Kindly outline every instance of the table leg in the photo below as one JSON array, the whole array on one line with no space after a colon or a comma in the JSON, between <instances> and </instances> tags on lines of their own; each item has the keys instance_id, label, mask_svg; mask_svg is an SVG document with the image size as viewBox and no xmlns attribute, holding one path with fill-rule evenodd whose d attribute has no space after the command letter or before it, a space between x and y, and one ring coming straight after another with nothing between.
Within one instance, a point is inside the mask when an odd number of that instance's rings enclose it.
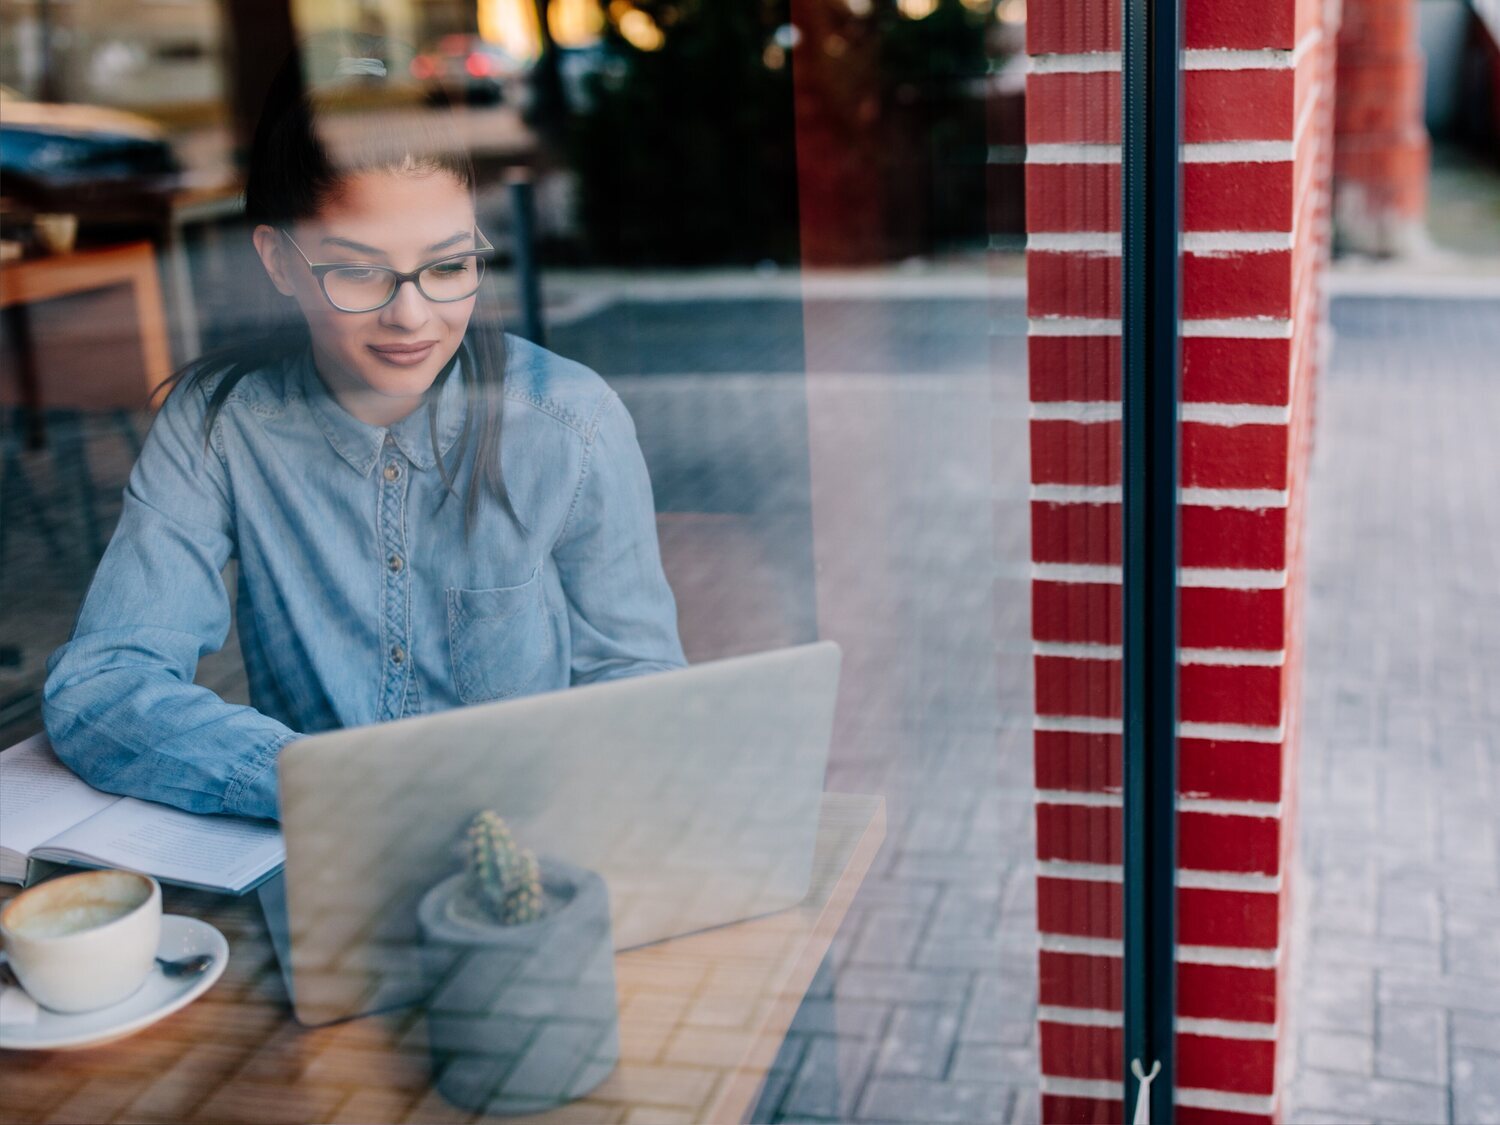
<instances>
[{"instance_id":1,"label":"table leg","mask_svg":"<svg viewBox=\"0 0 1500 1125\"><path fill-rule=\"evenodd\" d=\"M45 430L30 319L25 307L19 303L5 307L3 311L7 335L13 340L21 392L21 399L26 427L26 448L37 451L45 446Z\"/></svg>"},{"instance_id":2,"label":"table leg","mask_svg":"<svg viewBox=\"0 0 1500 1125\"><path fill-rule=\"evenodd\" d=\"M23 515L30 519L42 538L52 561L59 562L63 559L61 543L57 538L40 499L32 486L22 459L17 435L22 421L36 412L21 408L7 411L8 417L0 417L0 567L3 567L9 533Z\"/></svg>"},{"instance_id":3,"label":"table leg","mask_svg":"<svg viewBox=\"0 0 1500 1125\"><path fill-rule=\"evenodd\" d=\"M142 247L140 260L135 271L133 285L145 372L148 403L156 406L163 382L172 374L171 351L160 285L154 254L148 245Z\"/></svg>"},{"instance_id":4,"label":"table leg","mask_svg":"<svg viewBox=\"0 0 1500 1125\"><path fill-rule=\"evenodd\" d=\"M176 321L178 352L176 359L179 364L185 364L197 358L201 352L201 339L193 293L191 268L186 245L186 232L182 226L175 222L170 225L167 246L167 266L170 283L172 314Z\"/></svg>"}]
</instances>

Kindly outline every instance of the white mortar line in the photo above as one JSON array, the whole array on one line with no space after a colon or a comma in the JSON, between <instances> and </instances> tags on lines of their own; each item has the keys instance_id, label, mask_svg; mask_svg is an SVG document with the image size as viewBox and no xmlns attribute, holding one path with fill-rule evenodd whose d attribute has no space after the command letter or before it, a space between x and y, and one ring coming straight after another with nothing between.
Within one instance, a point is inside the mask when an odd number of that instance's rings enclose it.
<instances>
[{"instance_id":1,"label":"white mortar line","mask_svg":"<svg viewBox=\"0 0 1500 1125\"><path fill-rule=\"evenodd\" d=\"M1123 806L1123 795L1117 792L1054 790L1045 790L1039 789L1033 791L1033 802L1039 805L1061 805L1087 807L1104 807L1117 808Z\"/></svg>"},{"instance_id":2,"label":"white mortar line","mask_svg":"<svg viewBox=\"0 0 1500 1125\"><path fill-rule=\"evenodd\" d=\"M1182 66L1186 71L1294 70L1306 54L1321 38L1321 31L1313 28L1291 49L1275 48L1253 49L1231 48L1203 48L1187 49L1182 52ZM1115 72L1121 70L1122 56L1118 50L1068 53L1043 53L1029 56L1025 63L1029 72L1039 74Z\"/></svg>"},{"instance_id":3,"label":"white mortar line","mask_svg":"<svg viewBox=\"0 0 1500 1125\"><path fill-rule=\"evenodd\" d=\"M1176 873L1176 885L1181 888L1222 890L1252 893L1279 893L1282 878L1278 875L1199 870L1179 868ZM1099 864L1054 860L1041 860L1036 867L1038 876L1077 881L1118 883L1123 881L1122 866L1115 864Z\"/></svg>"},{"instance_id":4,"label":"white mortar line","mask_svg":"<svg viewBox=\"0 0 1500 1125\"><path fill-rule=\"evenodd\" d=\"M1281 951L1279 946L1271 948L1227 947L1179 945L1177 949L1177 961L1187 963L1265 969L1276 968L1280 961Z\"/></svg>"},{"instance_id":5,"label":"white mortar line","mask_svg":"<svg viewBox=\"0 0 1500 1125\"><path fill-rule=\"evenodd\" d=\"M1280 819L1285 812L1281 802L1264 802L1245 800L1233 800L1179 796L1177 802L1178 812L1191 812L1213 815L1248 817L1258 819Z\"/></svg>"},{"instance_id":6,"label":"white mortar line","mask_svg":"<svg viewBox=\"0 0 1500 1125\"><path fill-rule=\"evenodd\" d=\"M1123 658L1123 646L1107 644L1074 643L1035 641L1033 645L1033 655L1038 656L1078 659L1105 660L1119 660Z\"/></svg>"},{"instance_id":7,"label":"white mortar line","mask_svg":"<svg viewBox=\"0 0 1500 1125\"><path fill-rule=\"evenodd\" d=\"M1245 488L1241 489L1188 487L1179 490L1179 503L1184 506L1263 511L1270 509L1286 508L1289 503L1289 493L1285 490Z\"/></svg>"},{"instance_id":8,"label":"white mortar line","mask_svg":"<svg viewBox=\"0 0 1500 1125\"><path fill-rule=\"evenodd\" d=\"M1290 163L1295 159L1296 139L1204 142L1185 144L1181 147L1183 163Z\"/></svg>"},{"instance_id":9,"label":"white mortar line","mask_svg":"<svg viewBox=\"0 0 1500 1125\"><path fill-rule=\"evenodd\" d=\"M1289 425L1292 417L1290 405L1263 405L1190 402L1181 404L1180 413L1182 421L1200 424L1232 427L1242 425Z\"/></svg>"},{"instance_id":10,"label":"white mortar line","mask_svg":"<svg viewBox=\"0 0 1500 1125\"><path fill-rule=\"evenodd\" d=\"M1178 812L1194 812L1215 815L1247 817L1257 819L1276 819L1281 817L1283 810L1280 803L1225 800L1179 796L1177 800ZM1053 790L1039 789L1033 791L1033 802L1039 805L1117 808L1123 807L1123 796L1120 792L1097 791Z\"/></svg>"},{"instance_id":11,"label":"white mortar line","mask_svg":"<svg viewBox=\"0 0 1500 1125\"><path fill-rule=\"evenodd\" d=\"M1043 165L1100 164L1120 164L1122 149L1118 143L1042 143L1025 145L1025 163ZM997 150L1007 150L1014 146L990 146L989 163L1013 163L1013 160L996 159Z\"/></svg>"},{"instance_id":12,"label":"white mortar line","mask_svg":"<svg viewBox=\"0 0 1500 1125\"><path fill-rule=\"evenodd\" d=\"M1259 317L1182 319L1180 327L1182 337L1190 337L1281 339L1290 339L1293 335L1294 321L1289 318L1263 316Z\"/></svg>"},{"instance_id":13,"label":"white mortar line","mask_svg":"<svg viewBox=\"0 0 1500 1125\"><path fill-rule=\"evenodd\" d=\"M1117 565L1102 565L1051 563L1033 563L1031 567L1031 577L1033 581L1048 581L1071 584L1094 584L1119 585L1122 581L1122 567Z\"/></svg>"},{"instance_id":14,"label":"white mortar line","mask_svg":"<svg viewBox=\"0 0 1500 1125\"><path fill-rule=\"evenodd\" d=\"M1034 336L1121 336L1121 321L1116 318L1093 318L1050 316L1028 318L1027 325L1028 334Z\"/></svg>"},{"instance_id":15,"label":"white mortar line","mask_svg":"<svg viewBox=\"0 0 1500 1125\"><path fill-rule=\"evenodd\" d=\"M1278 667L1284 665L1286 656L1285 650L1260 650L1225 648L1181 648L1178 653L1181 663L1198 665Z\"/></svg>"},{"instance_id":16,"label":"white mortar line","mask_svg":"<svg viewBox=\"0 0 1500 1125\"><path fill-rule=\"evenodd\" d=\"M1241 968L1274 969L1280 961L1280 947L1268 948L1195 946L1178 944L1175 957L1179 963L1202 964ZM1041 932L1039 936L1039 950L1056 953L1118 958L1123 957L1123 940L1112 938L1097 938Z\"/></svg>"},{"instance_id":17,"label":"white mortar line","mask_svg":"<svg viewBox=\"0 0 1500 1125\"><path fill-rule=\"evenodd\" d=\"M1072 231L1068 232L1029 232L1026 237L1026 249L1031 252L1080 253L1119 258L1122 252L1122 235L1117 231Z\"/></svg>"},{"instance_id":18,"label":"white mortar line","mask_svg":"<svg viewBox=\"0 0 1500 1125\"><path fill-rule=\"evenodd\" d=\"M1034 54L1027 57L1025 69L1030 74L1045 74L1118 72L1121 68L1121 53L1117 51L1098 51L1094 52Z\"/></svg>"},{"instance_id":19,"label":"white mortar line","mask_svg":"<svg viewBox=\"0 0 1500 1125\"><path fill-rule=\"evenodd\" d=\"M1182 233L1180 243L1182 252L1195 255L1241 253L1287 252L1294 248L1296 231L1295 227L1290 231L1187 231Z\"/></svg>"},{"instance_id":20,"label":"white mortar line","mask_svg":"<svg viewBox=\"0 0 1500 1125\"><path fill-rule=\"evenodd\" d=\"M1184 588L1270 589L1286 588L1288 573L1284 570L1262 570L1231 568L1182 568L1179 573L1178 586Z\"/></svg>"},{"instance_id":21,"label":"white mortar line","mask_svg":"<svg viewBox=\"0 0 1500 1125\"><path fill-rule=\"evenodd\" d=\"M1099 938L1060 934L1043 931L1038 934L1040 951L1068 954L1107 957L1123 957L1123 940L1114 938Z\"/></svg>"},{"instance_id":22,"label":"white mortar line","mask_svg":"<svg viewBox=\"0 0 1500 1125\"><path fill-rule=\"evenodd\" d=\"M1122 403L1116 400L1095 400L1076 402L1060 402L1056 401L1034 402L1029 405L1028 417L1033 420L1050 421L1068 421L1088 423L1111 422L1120 420L1122 416Z\"/></svg>"},{"instance_id":23,"label":"white mortar line","mask_svg":"<svg viewBox=\"0 0 1500 1125\"><path fill-rule=\"evenodd\" d=\"M1243 1021L1179 1016L1176 1021L1177 1033L1218 1038L1265 1041L1275 1041L1278 1037L1278 1025L1274 1022Z\"/></svg>"},{"instance_id":24,"label":"white mortar line","mask_svg":"<svg viewBox=\"0 0 1500 1125\"><path fill-rule=\"evenodd\" d=\"M1251 742L1273 744L1282 742L1285 738L1285 721L1275 726L1217 723L1183 722L1178 725L1178 738L1191 738L1203 740Z\"/></svg>"},{"instance_id":25,"label":"white mortar line","mask_svg":"<svg viewBox=\"0 0 1500 1125\"><path fill-rule=\"evenodd\" d=\"M1065 880L1076 881L1122 883L1123 879L1121 866L1110 865L1075 863L1052 860L1038 861L1036 868L1038 877L1047 877Z\"/></svg>"},{"instance_id":26,"label":"white mortar line","mask_svg":"<svg viewBox=\"0 0 1500 1125\"><path fill-rule=\"evenodd\" d=\"M1230 231L1188 231L1181 234L1181 248L1184 253L1198 255L1218 255L1291 251L1294 245L1295 231ZM1070 231L1050 232L1042 231L1027 234L1027 251L1057 253L1076 253L1118 258L1122 252L1122 238L1118 231Z\"/></svg>"},{"instance_id":27,"label":"white mortar line","mask_svg":"<svg viewBox=\"0 0 1500 1125\"><path fill-rule=\"evenodd\" d=\"M1176 885L1182 888L1236 891L1255 893L1279 893L1282 879L1277 875L1199 870L1179 868L1176 874Z\"/></svg>"},{"instance_id":28,"label":"white mortar line","mask_svg":"<svg viewBox=\"0 0 1500 1125\"><path fill-rule=\"evenodd\" d=\"M1181 336L1222 338L1287 339L1292 338L1294 322L1289 318L1267 317L1246 317L1242 318L1202 318L1181 320ZM1028 334L1032 336L1067 337L1121 336L1120 320L1113 318L1090 318L1049 315L1027 318Z\"/></svg>"},{"instance_id":29,"label":"white mortar line","mask_svg":"<svg viewBox=\"0 0 1500 1125\"><path fill-rule=\"evenodd\" d=\"M1287 585L1287 572L1283 570L1257 570L1233 568L1181 568L1177 582L1181 588L1249 589L1282 589ZM1033 563L1031 572L1033 580L1051 581L1063 583L1120 584L1122 580L1122 567L1115 565L1048 563Z\"/></svg>"},{"instance_id":30,"label":"white mortar line","mask_svg":"<svg viewBox=\"0 0 1500 1125\"><path fill-rule=\"evenodd\" d=\"M1065 716L1035 715L1033 722L1033 730L1074 733L1122 734L1123 730L1121 720L1114 718L1087 716Z\"/></svg>"},{"instance_id":31,"label":"white mortar line","mask_svg":"<svg viewBox=\"0 0 1500 1125\"><path fill-rule=\"evenodd\" d=\"M1295 157L1296 143L1291 139L1188 143L1182 146L1182 158L1185 163L1291 163ZM1027 145L1025 151L1025 163L1040 165L1117 164L1121 163L1121 146L1113 143L1049 142ZM990 151L991 163L1015 163L1014 157L1003 159L1009 146L995 146Z\"/></svg>"},{"instance_id":32,"label":"white mortar line","mask_svg":"<svg viewBox=\"0 0 1500 1125\"><path fill-rule=\"evenodd\" d=\"M1282 742L1285 737L1285 722L1276 726L1218 723L1180 722L1178 726L1178 738L1275 744ZM1122 734L1123 728L1119 718L1081 715L1043 715L1034 716L1033 730L1070 733Z\"/></svg>"},{"instance_id":33,"label":"white mortar line","mask_svg":"<svg viewBox=\"0 0 1500 1125\"><path fill-rule=\"evenodd\" d=\"M1114 1028L1123 1026L1123 1016L1121 1011L1112 1009L1084 1008L1059 1005L1039 1005L1037 1018L1041 1022L1047 1022L1077 1026L1089 1026Z\"/></svg>"},{"instance_id":34,"label":"white mortar line","mask_svg":"<svg viewBox=\"0 0 1500 1125\"><path fill-rule=\"evenodd\" d=\"M1180 406L1181 421L1199 424L1231 427L1242 425L1288 425L1291 420L1291 406L1248 404L1187 402ZM1028 418L1039 421L1069 421L1089 424L1119 421L1122 417L1122 403L1115 400L1092 400L1088 401L1046 401L1029 403Z\"/></svg>"},{"instance_id":35,"label":"white mortar line","mask_svg":"<svg viewBox=\"0 0 1500 1125\"><path fill-rule=\"evenodd\" d=\"M1211 489L1190 487L1178 490L1178 503L1184 506L1261 511L1288 507L1289 493L1283 490L1257 489ZM1031 501L1061 504L1112 504L1122 502L1122 488L1117 485L1086 486L1055 484L1035 484L1030 487Z\"/></svg>"},{"instance_id":36,"label":"white mortar line","mask_svg":"<svg viewBox=\"0 0 1500 1125\"><path fill-rule=\"evenodd\" d=\"M1246 667L1279 667L1285 663L1285 650L1261 650L1222 648L1179 648L1180 664ZM1033 655L1062 658L1100 660L1118 660L1124 658L1122 645L1082 642L1064 642L1034 641Z\"/></svg>"},{"instance_id":37,"label":"white mortar line","mask_svg":"<svg viewBox=\"0 0 1500 1125\"><path fill-rule=\"evenodd\" d=\"M1034 502L1065 504L1083 504L1096 505L1121 503L1123 490L1117 485L1085 486L1050 484L1034 484L1030 486L1029 499Z\"/></svg>"}]
</instances>

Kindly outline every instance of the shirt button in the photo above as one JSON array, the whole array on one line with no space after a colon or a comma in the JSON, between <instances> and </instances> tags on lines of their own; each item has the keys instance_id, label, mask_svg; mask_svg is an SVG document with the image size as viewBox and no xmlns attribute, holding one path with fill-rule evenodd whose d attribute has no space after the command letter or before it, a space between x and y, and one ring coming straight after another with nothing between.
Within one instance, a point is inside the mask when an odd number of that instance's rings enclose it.
<instances>
[{"instance_id":1,"label":"shirt button","mask_svg":"<svg viewBox=\"0 0 1500 1125\"><path fill-rule=\"evenodd\" d=\"M398 644L391 646L390 655L392 662L398 665L404 662L406 655L404 648L401 645Z\"/></svg>"},{"instance_id":2,"label":"shirt button","mask_svg":"<svg viewBox=\"0 0 1500 1125\"><path fill-rule=\"evenodd\" d=\"M402 559L399 555L393 554L388 558L388 569L393 573L399 573L403 568L404 564Z\"/></svg>"},{"instance_id":3,"label":"shirt button","mask_svg":"<svg viewBox=\"0 0 1500 1125\"><path fill-rule=\"evenodd\" d=\"M384 470L384 476L387 481L394 482L398 480L401 474L401 469L399 464L394 461L390 461L386 466Z\"/></svg>"}]
</instances>

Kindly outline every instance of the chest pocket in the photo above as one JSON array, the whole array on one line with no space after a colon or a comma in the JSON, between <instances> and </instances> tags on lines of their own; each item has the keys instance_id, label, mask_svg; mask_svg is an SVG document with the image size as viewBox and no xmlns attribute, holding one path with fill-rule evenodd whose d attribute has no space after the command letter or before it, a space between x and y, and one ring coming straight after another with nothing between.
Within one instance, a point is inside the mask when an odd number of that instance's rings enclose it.
<instances>
[{"instance_id":1,"label":"chest pocket","mask_svg":"<svg viewBox=\"0 0 1500 1125\"><path fill-rule=\"evenodd\" d=\"M547 662L555 653L557 641L545 604L541 567L525 583L515 586L485 589L446 589L451 657L455 688L461 700L471 704L508 698L534 688Z\"/></svg>"}]
</instances>

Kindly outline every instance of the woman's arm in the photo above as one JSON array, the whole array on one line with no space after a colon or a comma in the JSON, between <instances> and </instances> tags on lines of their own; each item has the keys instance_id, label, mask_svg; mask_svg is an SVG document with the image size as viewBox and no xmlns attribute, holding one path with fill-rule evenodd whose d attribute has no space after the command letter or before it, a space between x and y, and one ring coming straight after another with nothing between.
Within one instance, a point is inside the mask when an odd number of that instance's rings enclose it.
<instances>
[{"instance_id":1,"label":"woman's arm","mask_svg":"<svg viewBox=\"0 0 1500 1125\"><path fill-rule=\"evenodd\" d=\"M568 602L572 644L572 683L583 684L673 668L686 664L677 630L676 604L662 569L650 481L631 418L616 393L608 392L595 414L571 511L553 552Z\"/></svg>"},{"instance_id":2,"label":"woman's arm","mask_svg":"<svg viewBox=\"0 0 1500 1125\"><path fill-rule=\"evenodd\" d=\"M81 778L106 791L155 800L195 812L275 817L277 813L275 758L281 747L298 736L289 727L249 707L233 705L193 681L199 657L223 646L231 620L230 600L220 573L233 551L231 499L223 460L203 439L206 401L201 384L175 388L154 421L126 489L120 520L88 591L71 639L51 656L43 696L43 718L55 751Z\"/></svg>"}]
</instances>

